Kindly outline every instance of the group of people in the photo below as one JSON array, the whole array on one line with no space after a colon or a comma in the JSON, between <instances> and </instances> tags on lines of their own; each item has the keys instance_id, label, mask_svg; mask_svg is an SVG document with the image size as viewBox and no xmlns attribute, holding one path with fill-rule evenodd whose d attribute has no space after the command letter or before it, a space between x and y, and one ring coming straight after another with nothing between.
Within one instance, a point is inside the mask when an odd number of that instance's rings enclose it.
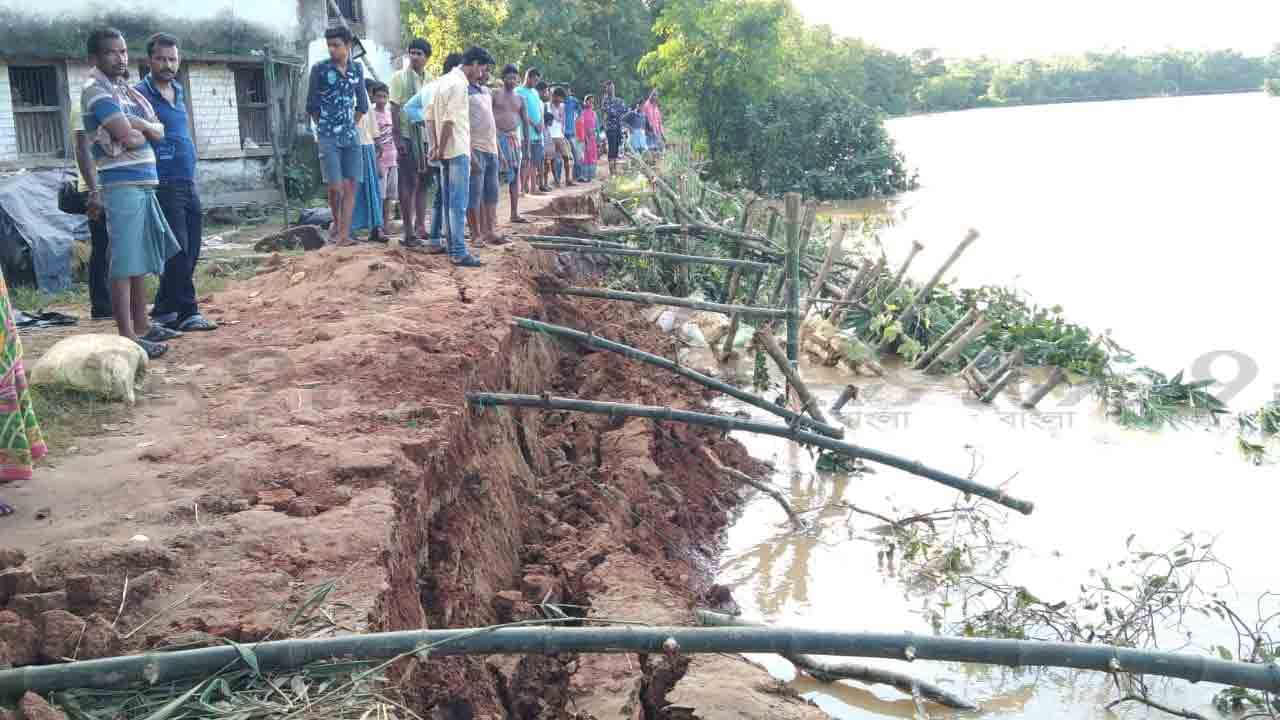
<instances>
[{"instance_id":1,"label":"group of people","mask_svg":"<svg viewBox=\"0 0 1280 720\"><path fill-rule=\"evenodd\" d=\"M430 43L418 37L409 44L406 66L394 73L387 85L365 77L364 67L351 57L353 38L347 27L332 27L325 34L329 58L311 68L306 109L315 127L322 173L333 218L329 240L336 245L352 244L357 230L370 229L370 240L386 242L395 199L399 204L403 231L402 246L434 254L447 254L457 267L477 267L483 264L471 248L509 242L497 232L497 209L502 186L508 189L511 223L527 223L519 212L519 198L594 180L600 155L599 140L602 129L611 172L616 171L626 125L633 150L642 153L660 151L665 138L657 92L631 107L616 96L613 82L606 83L598 105L592 94L579 100L568 85L549 85L535 67L521 73L514 64L503 67L500 88L489 88L496 63L488 51L478 46L445 57L442 76L428 79L425 68L433 52ZM429 229L427 221L427 193L435 185Z\"/></svg>"},{"instance_id":2,"label":"group of people","mask_svg":"<svg viewBox=\"0 0 1280 720\"><path fill-rule=\"evenodd\" d=\"M167 343L186 332L215 330L217 324L200 314L193 277L201 251L202 209L195 181L197 156L188 121L183 88L176 78L182 61L177 37L164 33L154 34L146 43L148 74L139 82L131 85L127 43L122 33L114 28L100 28L90 33L86 50L93 69L79 96L81 113L72 113L79 186L72 199L59 199L64 210L84 213L89 219L91 242L89 277L92 318L115 320L119 334L137 343L153 359L167 352ZM150 312L144 282L149 274L162 277Z\"/></svg>"}]
</instances>

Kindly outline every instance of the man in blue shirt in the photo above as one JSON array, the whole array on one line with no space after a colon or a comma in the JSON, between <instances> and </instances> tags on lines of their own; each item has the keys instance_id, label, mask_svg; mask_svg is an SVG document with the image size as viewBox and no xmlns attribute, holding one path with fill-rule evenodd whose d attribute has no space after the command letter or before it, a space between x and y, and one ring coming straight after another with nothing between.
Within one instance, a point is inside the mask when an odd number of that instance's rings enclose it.
<instances>
[{"instance_id":1,"label":"man in blue shirt","mask_svg":"<svg viewBox=\"0 0 1280 720\"><path fill-rule=\"evenodd\" d=\"M322 179L328 186L328 199L333 218L330 230L330 241L337 245L351 245L351 223L355 205L356 187L362 175L362 153L356 128L370 108L361 64L350 58L353 37L349 29L343 26L330 28L324 32L330 59L316 64L311 70L307 99L307 112L316 128Z\"/></svg>"},{"instance_id":2,"label":"man in blue shirt","mask_svg":"<svg viewBox=\"0 0 1280 720\"><path fill-rule=\"evenodd\" d=\"M145 47L148 56L149 74L135 87L151 104L164 129L164 137L150 142L156 157L156 169L159 183L156 194L163 213L182 251L166 262L151 313L153 321L170 329L184 332L215 330L217 325L200 314L194 284L194 274L201 250L202 210L195 182L196 150L190 132L183 88L175 79L181 64L177 38L164 32L149 37Z\"/></svg>"}]
</instances>

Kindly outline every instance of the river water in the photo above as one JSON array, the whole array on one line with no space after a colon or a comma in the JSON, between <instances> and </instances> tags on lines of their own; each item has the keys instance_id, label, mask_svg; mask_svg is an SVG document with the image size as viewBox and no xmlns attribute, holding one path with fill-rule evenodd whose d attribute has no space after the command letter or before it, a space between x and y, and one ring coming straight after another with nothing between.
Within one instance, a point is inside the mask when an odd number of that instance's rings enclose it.
<instances>
[{"instance_id":1,"label":"river water","mask_svg":"<svg viewBox=\"0 0 1280 720\"><path fill-rule=\"evenodd\" d=\"M921 178L921 189L884 203L851 203L827 210L835 214L887 213L897 222L881 234L887 255L896 262L915 238L928 247L914 265L918 275L930 274L971 226L983 235L952 271L962 285L1015 284L1043 304L1063 304L1073 321L1107 329L1143 363L1171 373L1179 368L1224 382L1218 389L1237 407L1255 407L1271 397L1280 377L1280 335L1275 324L1277 267L1276 168L1280 168L1280 102L1256 94L970 111L893 120L889 128ZM1260 594L1280 587L1274 556L1274 514L1280 500L1280 468L1247 464L1237 452L1231 428L1192 427L1153 433L1123 429L1101 416L1092 398L1061 390L1028 414L1007 396L982 406L955 377L929 378L895 367L884 379L853 379L846 371L803 364L801 369L826 408L849 381L861 385L861 398L840 416L853 442L918 459L929 465L991 484L1037 503L1033 516L996 512L983 532L966 536L971 523L940 523L943 540L964 547L974 566L952 574L1026 588L1046 602L1072 601L1104 575L1121 584L1134 565L1106 568L1133 550L1166 551L1188 533L1212 546L1231 573L1207 565L1196 581L1251 619ZM887 467L859 474L817 472L810 453L782 440L738 434L755 456L775 464L774 480L815 525L811 533L794 533L772 499L756 497L728 533L719 580L730 586L746 617L794 626L893 632L953 632L964 619L965 582L939 590L937 559L902 561L903 545L888 563L883 523L839 503L893 517L953 507L955 492ZM871 660L937 683L982 704L978 718L1111 717L1105 705L1118 695L1104 674ZM784 660L762 655L756 659L837 718L913 717L914 704L895 689L847 683L826 686L800 676ZM1158 637L1162 648L1237 652L1236 635L1222 622L1194 616L1180 628L1166 624ZM1220 687L1172 681L1153 685L1153 698L1213 715L1211 697ZM1158 711L1121 705L1114 717L1159 717ZM720 409L771 419L759 411L726 401ZM933 718L950 714L930 704ZM749 360L736 371L750 378Z\"/></svg>"}]
</instances>

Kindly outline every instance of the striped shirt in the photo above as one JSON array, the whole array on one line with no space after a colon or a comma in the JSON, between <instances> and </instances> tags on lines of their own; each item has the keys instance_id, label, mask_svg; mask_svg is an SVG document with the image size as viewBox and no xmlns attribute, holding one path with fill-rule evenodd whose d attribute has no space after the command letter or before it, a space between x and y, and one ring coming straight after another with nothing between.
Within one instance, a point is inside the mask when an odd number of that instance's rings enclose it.
<instances>
[{"instance_id":1,"label":"striped shirt","mask_svg":"<svg viewBox=\"0 0 1280 720\"><path fill-rule=\"evenodd\" d=\"M127 184L156 185L158 181L155 155L150 143L144 141L138 148L124 148L113 156L96 138L100 129L112 118L122 115L148 119L147 109L133 98L127 85L114 85L96 73L86 84L81 95L82 120L85 132L94 141L91 148L100 186L104 187Z\"/></svg>"}]
</instances>

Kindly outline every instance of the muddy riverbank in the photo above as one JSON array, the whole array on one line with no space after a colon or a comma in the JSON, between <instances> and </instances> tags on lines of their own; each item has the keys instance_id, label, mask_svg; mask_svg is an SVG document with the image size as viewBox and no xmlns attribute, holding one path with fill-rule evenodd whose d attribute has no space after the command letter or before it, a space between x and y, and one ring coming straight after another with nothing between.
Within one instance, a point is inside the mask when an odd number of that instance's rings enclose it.
<instances>
[{"instance_id":1,"label":"muddy riverbank","mask_svg":"<svg viewBox=\"0 0 1280 720\"><path fill-rule=\"evenodd\" d=\"M713 470L703 451L708 448L725 464L762 475L739 444L707 430L597 417L467 410L463 395L472 389L538 392L698 408L706 399L701 389L659 371L514 330L510 318L523 315L605 333L652 352L672 354L675 347L632 307L587 301L544 300L535 290L540 277L588 283L587 271L519 244L487 252L484 270L459 272L441 258L370 246L269 258L254 278L233 284L204 303L223 329L175 343L137 408L115 433L91 439L7 497L25 510L4 524L4 545L23 551L30 580L0 615L9 657L17 665L166 646L178 641L254 641L288 635L290 617L320 584L337 579L326 599L331 630L352 631L481 625L543 616L543 605L590 617L687 624L709 589L719 539L741 497L739 488ZM822 716L750 664L730 658L560 657L431 660L400 676L405 700L424 717L678 717L692 707L699 717L809 718ZM73 621L106 630L101 644L59 644L59 633Z\"/></svg>"}]
</instances>

